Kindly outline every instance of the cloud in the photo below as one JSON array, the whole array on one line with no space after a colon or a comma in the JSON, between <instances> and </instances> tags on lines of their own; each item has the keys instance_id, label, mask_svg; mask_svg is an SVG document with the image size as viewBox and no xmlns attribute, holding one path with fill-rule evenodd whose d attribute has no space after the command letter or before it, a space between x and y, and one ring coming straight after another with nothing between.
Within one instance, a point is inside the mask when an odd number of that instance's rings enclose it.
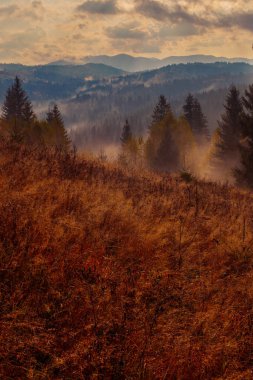
<instances>
[{"instance_id":1,"label":"cloud","mask_svg":"<svg viewBox=\"0 0 253 380\"><path fill-rule=\"evenodd\" d=\"M163 22L170 21L173 25L178 24L177 28L179 32L178 35L184 35L184 32L180 33L180 22L184 25L188 25L188 29L190 32L190 24L194 29L197 25L206 28L217 28L226 29L236 27L247 30L253 31L253 11L242 12L238 10L242 7L234 8L227 4L227 8L222 6L220 1L221 7L217 12L217 7L212 6L212 2L202 1L202 4L206 3L205 12L200 8L194 12L189 5L196 3L195 0L188 1L187 5L180 5L180 3L173 3L169 5L157 0L135 0L135 11L140 14L148 18L152 18L158 21ZM241 5L241 1L237 2L235 1L235 5ZM224 1L223 6L226 4Z\"/></svg>"},{"instance_id":2,"label":"cloud","mask_svg":"<svg viewBox=\"0 0 253 380\"><path fill-rule=\"evenodd\" d=\"M244 29L251 31L253 31L253 11L252 13L248 13L240 14L234 18L238 26Z\"/></svg>"},{"instance_id":3,"label":"cloud","mask_svg":"<svg viewBox=\"0 0 253 380\"><path fill-rule=\"evenodd\" d=\"M121 25L114 27L108 27L106 30L106 34L109 38L116 39L134 39L141 40L148 37L146 32L143 31L139 29L135 23L128 23L130 24Z\"/></svg>"},{"instance_id":4,"label":"cloud","mask_svg":"<svg viewBox=\"0 0 253 380\"><path fill-rule=\"evenodd\" d=\"M172 23L178 23L182 21L193 24L202 26L206 25L206 20L199 16L195 14L190 12L185 5L184 7L179 4L174 3L174 4L169 6L156 0L136 0L135 3L136 4L135 9L136 12L141 14L146 17L152 18L156 20L161 22L165 22L168 20Z\"/></svg>"},{"instance_id":5,"label":"cloud","mask_svg":"<svg viewBox=\"0 0 253 380\"><path fill-rule=\"evenodd\" d=\"M160 21L164 20L169 17L170 13L169 14L169 9L163 4L155 0L136 0L136 4L135 11L147 17L150 17Z\"/></svg>"},{"instance_id":6,"label":"cloud","mask_svg":"<svg viewBox=\"0 0 253 380\"><path fill-rule=\"evenodd\" d=\"M79 12L85 13L100 14L104 14L111 15L119 13L119 11L116 0L104 0L100 1L96 0L88 0L78 6L77 6L76 10Z\"/></svg>"},{"instance_id":7,"label":"cloud","mask_svg":"<svg viewBox=\"0 0 253 380\"><path fill-rule=\"evenodd\" d=\"M30 48L40 40L44 35L45 37L45 32L41 29L35 28L37 29L29 29L23 32L12 34L10 36L0 43L0 49L17 50L21 49L22 47L25 48Z\"/></svg>"},{"instance_id":8,"label":"cloud","mask_svg":"<svg viewBox=\"0 0 253 380\"><path fill-rule=\"evenodd\" d=\"M0 60L27 63L35 63L39 64L72 56L78 60L84 55L90 55L126 53L137 55L152 55L156 54L160 56L193 54L197 53L233 56L245 56L252 57L253 7L252 1L244 0L73 0L0 0L0 23L1 27L0 42Z\"/></svg>"},{"instance_id":9,"label":"cloud","mask_svg":"<svg viewBox=\"0 0 253 380\"><path fill-rule=\"evenodd\" d=\"M231 15L227 15L219 16L216 25L219 27L224 28L228 28L237 27L246 30L253 31L253 12L249 12L245 13L237 12L239 13L232 13Z\"/></svg>"},{"instance_id":10,"label":"cloud","mask_svg":"<svg viewBox=\"0 0 253 380\"><path fill-rule=\"evenodd\" d=\"M158 33L160 39L162 39L170 37L188 37L200 34L202 29L197 27L194 25L190 23L186 22L181 22L181 23L173 25L168 25L162 26Z\"/></svg>"},{"instance_id":11,"label":"cloud","mask_svg":"<svg viewBox=\"0 0 253 380\"><path fill-rule=\"evenodd\" d=\"M3 17L10 16L18 10L20 8L16 5L9 5L11 6L6 6L0 7L0 17Z\"/></svg>"}]
</instances>

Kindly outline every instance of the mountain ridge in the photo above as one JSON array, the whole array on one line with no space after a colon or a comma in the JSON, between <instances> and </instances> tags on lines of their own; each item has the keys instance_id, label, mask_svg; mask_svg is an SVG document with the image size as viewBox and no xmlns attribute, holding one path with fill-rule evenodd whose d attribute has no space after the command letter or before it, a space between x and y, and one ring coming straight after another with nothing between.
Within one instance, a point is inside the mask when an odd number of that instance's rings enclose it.
<instances>
[{"instance_id":1,"label":"mountain ridge","mask_svg":"<svg viewBox=\"0 0 253 380\"><path fill-rule=\"evenodd\" d=\"M246 58L240 57L229 58L221 56L207 55L202 54L196 55L169 56L161 59L157 58L150 58L139 56L134 56L126 54L120 54L116 55L107 55L87 56L80 60L84 63L103 63L113 67L118 68L122 70L131 72L144 71L156 69L169 65L173 64L188 63L207 63L226 62L230 63L241 62L251 64L253 64L253 59Z\"/></svg>"}]
</instances>

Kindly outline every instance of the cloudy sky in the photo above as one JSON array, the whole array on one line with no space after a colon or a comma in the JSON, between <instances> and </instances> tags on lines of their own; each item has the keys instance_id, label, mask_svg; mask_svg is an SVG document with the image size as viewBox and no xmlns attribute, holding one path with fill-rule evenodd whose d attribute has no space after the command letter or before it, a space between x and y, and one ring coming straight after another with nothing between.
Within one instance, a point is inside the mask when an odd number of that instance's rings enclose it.
<instances>
[{"instance_id":1,"label":"cloudy sky","mask_svg":"<svg viewBox=\"0 0 253 380\"><path fill-rule=\"evenodd\" d=\"M207 54L221 55L230 57L241 56L252 58L253 52L251 48L253 41L253 0L247 0L85 0L0 0L0 62L18 62L30 64L39 64L58 59L80 59L85 56L90 55L127 53L135 55L163 57L172 55Z\"/></svg>"}]
</instances>

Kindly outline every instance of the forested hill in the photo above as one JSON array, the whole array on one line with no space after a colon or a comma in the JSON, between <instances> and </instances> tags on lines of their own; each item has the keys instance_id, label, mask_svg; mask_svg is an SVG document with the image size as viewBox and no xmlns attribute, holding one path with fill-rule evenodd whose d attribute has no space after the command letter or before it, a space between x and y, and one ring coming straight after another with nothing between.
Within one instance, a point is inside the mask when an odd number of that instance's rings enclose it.
<instances>
[{"instance_id":1,"label":"forested hill","mask_svg":"<svg viewBox=\"0 0 253 380\"><path fill-rule=\"evenodd\" d=\"M80 92L64 109L66 125L78 127L78 136L77 143L79 144L88 129L96 126L96 133L104 139L118 141L122 125L126 118L130 119L134 131L138 134L144 134L150 121L151 113L159 95L164 94L169 100L173 109L177 114L181 113L185 98L189 92L196 94L207 117L210 130L216 130L218 120L222 111L228 87L233 83L243 90L248 84L253 82L253 66L243 63L215 63L209 64L196 63L192 64L183 64L166 66L161 69L115 77L107 81L98 81L96 84L92 83Z\"/></svg>"},{"instance_id":2,"label":"forested hill","mask_svg":"<svg viewBox=\"0 0 253 380\"><path fill-rule=\"evenodd\" d=\"M102 64L96 64L91 63L83 65L51 65L29 66L14 64L0 64L0 102L3 98L7 89L13 81L14 77L18 75L24 83L24 87L32 100L37 100L44 101L50 99L63 99L71 97L81 88L87 83L97 83L95 82L109 77L123 75L124 71Z\"/></svg>"},{"instance_id":3,"label":"forested hill","mask_svg":"<svg viewBox=\"0 0 253 380\"><path fill-rule=\"evenodd\" d=\"M153 86L160 93L161 93L159 86L168 87L166 92L170 91L170 95L173 96L179 95L183 92L192 91L208 91L212 85L212 88L221 88L232 83L249 83L253 78L253 66L245 63L228 63L218 62L216 63L203 63L181 64L170 65L154 70L137 73L129 74L119 78L113 78L110 83L104 84L104 90L107 91L113 89L123 91L132 87L132 86L140 88L149 88ZM85 93L96 92L96 87L92 85L92 88L85 91ZM102 90L101 82L98 89Z\"/></svg>"},{"instance_id":4,"label":"forested hill","mask_svg":"<svg viewBox=\"0 0 253 380\"><path fill-rule=\"evenodd\" d=\"M74 141L78 146L82 146L90 135L90 130L95 127L99 139L111 142L118 142L122 126L126 118L130 119L134 132L140 135L145 133L154 106L160 94L164 94L170 102L175 113L180 114L186 96L190 92L196 95L199 99L204 112L207 117L210 130L214 130L217 126L217 121L223 108L227 88L233 83L244 90L248 83L253 83L253 66L243 63L198 63L171 65L155 70L136 73L127 73L115 68L101 64L71 65L58 64L32 67L19 65L0 65L0 102L3 102L4 96L15 75L20 76L24 88L32 101L36 101L35 109L39 113L47 111L48 103L52 100L62 101L61 108L66 125L68 129L78 130L78 134Z\"/></svg>"},{"instance_id":5,"label":"forested hill","mask_svg":"<svg viewBox=\"0 0 253 380\"><path fill-rule=\"evenodd\" d=\"M193 63L197 62L204 63L227 62L231 63L236 62L243 62L253 64L253 60L248 59L240 57L235 58L219 57L211 55L205 55L201 54L197 55L179 56L170 56L163 59L153 58L139 57L133 56L126 54L120 54L112 56L105 55L93 56L84 57L83 62L88 63L102 63L106 64L110 66L116 67L129 72L143 71L161 68L162 67L173 64L188 63ZM60 64L66 64L65 61L59 61Z\"/></svg>"}]
</instances>

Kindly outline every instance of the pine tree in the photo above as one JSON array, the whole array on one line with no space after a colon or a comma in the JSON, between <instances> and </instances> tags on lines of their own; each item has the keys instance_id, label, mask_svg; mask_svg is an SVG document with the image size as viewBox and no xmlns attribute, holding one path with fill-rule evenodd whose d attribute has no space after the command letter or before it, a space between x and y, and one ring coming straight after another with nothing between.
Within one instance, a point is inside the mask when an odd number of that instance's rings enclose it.
<instances>
[{"instance_id":1,"label":"pine tree","mask_svg":"<svg viewBox=\"0 0 253 380\"><path fill-rule=\"evenodd\" d=\"M128 120L126 120L125 125L124 124L122 134L120 139L121 141L122 146L124 146L131 141L132 137L131 127L130 126Z\"/></svg>"},{"instance_id":2,"label":"pine tree","mask_svg":"<svg viewBox=\"0 0 253 380\"><path fill-rule=\"evenodd\" d=\"M190 93L187 97L185 101L185 103L183 107L184 115L186 119L191 127L196 139L199 144L201 144L207 141L208 137L208 131L207 120L204 114L203 113L201 106L197 98L196 98Z\"/></svg>"},{"instance_id":3,"label":"pine tree","mask_svg":"<svg viewBox=\"0 0 253 380\"><path fill-rule=\"evenodd\" d=\"M60 112L58 107L56 103L51 110L49 110L47 114L46 120L49 126L52 133L53 139L53 145L54 145L59 148L64 150L68 150L70 145L70 140L64 125L63 119Z\"/></svg>"},{"instance_id":4,"label":"pine tree","mask_svg":"<svg viewBox=\"0 0 253 380\"><path fill-rule=\"evenodd\" d=\"M8 89L2 110L2 120L9 122L14 122L15 124L27 122L26 123L32 122L35 118L35 115L33 111L31 103L29 100L27 95L23 89L21 83L20 78L16 77L12 86Z\"/></svg>"},{"instance_id":5,"label":"pine tree","mask_svg":"<svg viewBox=\"0 0 253 380\"><path fill-rule=\"evenodd\" d=\"M153 169L161 171L168 171L177 170L179 163L179 151L173 135L173 131L176 121L172 113L169 111L163 119L152 125L149 131L149 135L148 139L146 143L146 156L149 166Z\"/></svg>"},{"instance_id":6,"label":"pine tree","mask_svg":"<svg viewBox=\"0 0 253 380\"><path fill-rule=\"evenodd\" d=\"M225 111L218 122L219 129L218 130L219 136L219 140L217 144L216 149L215 155L220 162L227 164L234 161L238 159L239 149L239 141L242 133L241 129L242 113L243 109L242 102L239 92L235 86L232 86L229 90L224 107Z\"/></svg>"},{"instance_id":7,"label":"pine tree","mask_svg":"<svg viewBox=\"0 0 253 380\"><path fill-rule=\"evenodd\" d=\"M190 93L189 93L185 101L185 103L183 107L184 115L190 126L193 128L194 120L194 102L195 100L192 94Z\"/></svg>"},{"instance_id":8,"label":"pine tree","mask_svg":"<svg viewBox=\"0 0 253 380\"><path fill-rule=\"evenodd\" d=\"M151 126L163 120L165 116L171 112L171 107L164 95L160 95L159 100L153 111L152 118Z\"/></svg>"},{"instance_id":9,"label":"pine tree","mask_svg":"<svg viewBox=\"0 0 253 380\"><path fill-rule=\"evenodd\" d=\"M194 114L193 131L197 139L201 143L203 143L207 141L208 137L208 131L207 120L204 114L203 114L201 106L198 100L198 99L195 98L194 103Z\"/></svg>"},{"instance_id":10,"label":"pine tree","mask_svg":"<svg viewBox=\"0 0 253 380\"><path fill-rule=\"evenodd\" d=\"M163 137L158 148L157 153L155 160L155 167L160 170L165 171L172 171L177 169L178 168L179 160L179 153L177 145L176 147L175 139L173 139L172 132L169 124L166 123L165 126L164 130ZM164 123L165 119L160 123Z\"/></svg>"},{"instance_id":11,"label":"pine tree","mask_svg":"<svg viewBox=\"0 0 253 380\"><path fill-rule=\"evenodd\" d=\"M248 90L245 91L245 95L243 96L242 101L244 108L241 119L241 127L242 139L240 143L240 168L236 169L234 173L236 180L239 185L248 187L253 188L253 84L250 85Z\"/></svg>"}]
</instances>

